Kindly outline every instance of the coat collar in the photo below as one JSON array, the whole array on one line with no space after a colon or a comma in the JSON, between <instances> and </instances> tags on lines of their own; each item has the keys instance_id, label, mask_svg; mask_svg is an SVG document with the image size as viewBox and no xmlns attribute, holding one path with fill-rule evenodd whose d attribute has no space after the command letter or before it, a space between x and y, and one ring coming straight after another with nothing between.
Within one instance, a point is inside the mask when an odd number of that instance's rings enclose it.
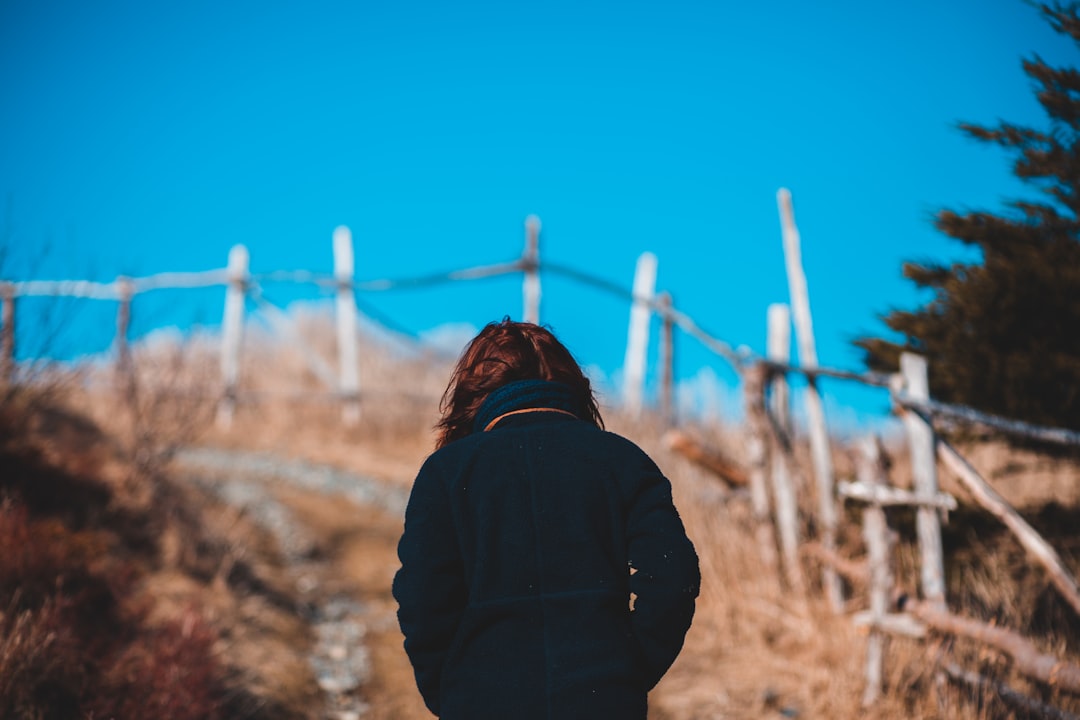
<instances>
[{"instance_id":1,"label":"coat collar","mask_svg":"<svg viewBox=\"0 0 1080 720\"><path fill-rule=\"evenodd\" d=\"M572 414L577 417L582 417L582 411L575 399L571 388L565 384L541 380L523 380L510 383L491 392L481 405L473 422L473 432L481 432L493 421L508 413L525 409L550 409Z\"/></svg>"}]
</instances>

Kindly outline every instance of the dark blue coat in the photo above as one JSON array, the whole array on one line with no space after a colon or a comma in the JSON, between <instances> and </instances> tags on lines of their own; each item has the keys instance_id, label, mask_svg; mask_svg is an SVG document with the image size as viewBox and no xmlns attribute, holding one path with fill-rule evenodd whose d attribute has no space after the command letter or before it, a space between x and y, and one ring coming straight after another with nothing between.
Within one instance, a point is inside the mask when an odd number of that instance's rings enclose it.
<instances>
[{"instance_id":1,"label":"dark blue coat","mask_svg":"<svg viewBox=\"0 0 1080 720\"><path fill-rule=\"evenodd\" d=\"M700 582L697 558L672 502L670 484L646 454L629 441L566 413L581 415L565 385L524 380L493 391L478 414L476 432L433 453L420 470L412 490L399 549L402 566L392 585L401 627L420 691L430 711L445 718L645 719L646 695L673 663L689 627ZM504 413L528 408L549 409L508 415ZM482 429L502 416L490 431Z\"/></svg>"}]
</instances>

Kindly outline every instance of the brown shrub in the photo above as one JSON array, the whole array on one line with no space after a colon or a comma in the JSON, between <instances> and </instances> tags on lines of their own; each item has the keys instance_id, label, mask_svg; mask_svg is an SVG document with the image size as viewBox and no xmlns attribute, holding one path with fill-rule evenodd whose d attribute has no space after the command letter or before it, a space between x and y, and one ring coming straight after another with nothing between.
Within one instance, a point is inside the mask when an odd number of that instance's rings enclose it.
<instances>
[{"instance_id":1,"label":"brown shrub","mask_svg":"<svg viewBox=\"0 0 1080 720\"><path fill-rule=\"evenodd\" d=\"M137 641L126 645L103 671L100 689L92 692L86 704L96 717L135 718L155 717L176 720L214 720L221 716L223 691L220 679L221 671L212 650L217 636L196 610L189 608L182 616L159 627L144 630Z\"/></svg>"},{"instance_id":2,"label":"brown shrub","mask_svg":"<svg viewBox=\"0 0 1080 720\"><path fill-rule=\"evenodd\" d=\"M33 720L78 717L83 690L89 684L90 664L82 652L66 617L68 601L51 597L35 609L15 610L11 602L0 616L0 717Z\"/></svg>"},{"instance_id":3,"label":"brown shrub","mask_svg":"<svg viewBox=\"0 0 1080 720\"><path fill-rule=\"evenodd\" d=\"M188 607L178 618L152 625L147 621L153 601L143 590L145 572L157 559L154 532L162 527L163 510L136 512L117 502L115 488L101 478L108 458L97 427L77 415L50 405L30 391L6 392L0 408L0 708L0 717L37 719L85 717L114 718L217 718L224 694L221 671L212 648L218 638L195 610Z\"/></svg>"}]
</instances>

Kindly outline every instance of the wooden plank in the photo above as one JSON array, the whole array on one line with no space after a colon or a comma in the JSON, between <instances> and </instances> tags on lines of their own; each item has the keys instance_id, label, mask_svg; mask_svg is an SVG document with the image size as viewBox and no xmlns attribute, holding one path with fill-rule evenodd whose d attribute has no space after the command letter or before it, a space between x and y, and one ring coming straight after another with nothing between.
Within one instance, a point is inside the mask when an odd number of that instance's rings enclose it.
<instances>
[{"instance_id":1,"label":"wooden plank","mask_svg":"<svg viewBox=\"0 0 1080 720\"><path fill-rule=\"evenodd\" d=\"M657 257L648 251L640 255L636 264L633 286L633 301L631 306L627 345L624 362L623 405L626 412L632 416L640 415L643 405L646 359L651 309L654 298L657 269Z\"/></svg>"},{"instance_id":2,"label":"wooden plank","mask_svg":"<svg viewBox=\"0 0 1080 720\"><path fill-rule=\"evenodd\" d=\"M335 314L339 362L339 390L343 398L342 417L343 424L347 427L355 426L360 419L357 320L357 311L353 286L354 276L354 252L351 232L347 226L338 226L333 233L334 272L337 283Z\"/></svg>"},{"instance_id":3,"label":"wooden plank","mask_svg":"<svg viewBox=\"0 0 1080 720\"><path fill-rule=\"evenodd\" d=\"M15 296L33 296L76 297L85 299L118 300L120 289L116 283L104 283L81 280L29 280L11 283L14 289ZM127 278L133 287L133 295L148 291L166 288L198 288L226 284L228 280L227 271L219 270L191 272L173 272L157 274L140 278Z\"/></svg>"},{"instance_id":4,"label":"wooden plank","mask_svg":"<svg viewBox=\"0 0 1080 720\"><path fill-rule=\"evenodd\" d=\"M958 506L956 499L947 493L941 492L932 497L926 497L920 494L898 488L881 485L870 485L859 480L858 482L840 482L837 489L838 495L845 498L883 506L905 506L920 507L925 506L950 511L955 510Z\"/></svg>"},{"instance_id":5,"label":"wooden plank","mask_svg":"<svg viewBox=\"0 0 1080 720\"><path fill-rule=\"evenodd\" d=\"M775 502L775 519L786 581L793 592L802 595L805 591L805 582L799 557L799 525L797 496L787 455L776 447L771 454L771 475L773 495ZM770 360L786 363L790 361L790 314L787 304L771 304L767 312L767 354ZM783 374L770 373L769 410L780 432L788 438L792 437L789 391L787 380Z\"/></svg>"},{"instance_id":6,"label":"wooden plank","mask_svg":"<svg viewBox=\"0 0 1080 720\"><path fill-rule=\"evenodd\" d=\"M525 221L525 248L522 259L524 268L523 291L523 321L528 323L539 324L540 320L540 310L541 288L539 274L539 239L541 228L541 220L535 215L529 215Z\"/></svg>"},{"instance_id":7,"label":"wooden plank","mask_svg":"<svg viewBox=\"0 0 1080 720\"><path fill-rule=\"evenodd\" d=\"M1072 609L1080 616L1080 586L1059 555L985 479L944 439L938 438L937 453L943 463L953 471L977 503L996 517L1013 533L1028 555L1045 569L1051 582Z\"/></svg>"},{"instance_id":8,"label":"wooden plank","mask_svg":"<svg viewBox=\"0 0 1080 720\"><path fill-rule=\"evenodd\" d=\"M939 511L928 504L921 504L916 511L916 527L920 550L922 596L940 609L945 609L944 565ZM931 427L924 419L913 413L904 412L903 422L909 441L914 490L917 495L928 500L938 495L938 483L934 445L934 434ZM906 395L916 399L925 399L929 397L927 364L924 357L910 353L902 353L900 360L900 367Z\"/></svg>"},{"instance_id":9,"label":"wooden plank","mask_svg":"<svg viewBox=\"0 0 1080 720\"><path fill-rule=\"evenodd\" d=\"M790 191L781 188L777 196L781 218L783 242L791 305L797 340L800 365L811 368L818 366L806 278L801 261L801 239L795 223ZM834 494L834 473L827 428L821 399L815 377L811 375L808 379L805 397L811 453L818 493L818 511L822 546L830 550L835 549L837 521L836 501ZM844 600L840 580L828 565L822 567L822 583L833 612L842 612Z\"/></svg>"},{"instance_id":10,"label":"wooden plank","mask_svg":"<svg viewBox=\"0 0 1080 720\"><path fill-rule=\"evenodd\" d=\"M245 245L234 245L229 254L228 269L229 286L227 286L222 331L222 343L221 366L223 385L223 395L218 407L217 418L218 424L226 428L231 426L235 412L243 327L244 301L248 277L249 255Z\"/></svg>"},{"instance_id":11,"label":"wooden plank","mask_svg":"<svg viewBox=\"0 0 1080 720\"><path fill-rule=\"evenodd\" d=\"M885 633L918 639L924 638L926 634L926 626L917 619L906 613L890 613L875 619L869 610L856 612L852 617L853 624L858 628L865 628L869 630L877 630Z\"/></svg>"},{"instance_id":12,"label":"wooden plank","mask_svg":"<svg viewBox=\"0 0 1080 720\"><path fill-rule=\"evenodd\" d=\"M36 280L32 281L21 281L12 283L15 289L15 295L19 297L34 296L60 296L77 297L89 299L112 300L117 299L117 289L114 283L105 283L77 280L50 281L46 280Z\"/></svg>"}]
</instances>

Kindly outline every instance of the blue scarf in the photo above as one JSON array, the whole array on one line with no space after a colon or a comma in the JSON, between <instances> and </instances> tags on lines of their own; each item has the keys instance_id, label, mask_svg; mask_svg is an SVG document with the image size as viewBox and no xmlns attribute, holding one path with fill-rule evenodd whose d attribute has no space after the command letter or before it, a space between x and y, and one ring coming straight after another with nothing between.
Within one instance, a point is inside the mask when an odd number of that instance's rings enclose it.
<instances>
[{"instance_id":1,"label":"blue scarf","mask_svg":"<svg viewBox=\"0 0 1080 720\"><path fill-rule=\"evenodd\" d=\"M481 432L495 419L507 413L524 409L552 409L572 413L580 418L585 416L570 387L561 383L542 380L523 380L509 383L491 392L484 401L478 411L473 424L473 432Z\"/></svg>"}]
</instances>

